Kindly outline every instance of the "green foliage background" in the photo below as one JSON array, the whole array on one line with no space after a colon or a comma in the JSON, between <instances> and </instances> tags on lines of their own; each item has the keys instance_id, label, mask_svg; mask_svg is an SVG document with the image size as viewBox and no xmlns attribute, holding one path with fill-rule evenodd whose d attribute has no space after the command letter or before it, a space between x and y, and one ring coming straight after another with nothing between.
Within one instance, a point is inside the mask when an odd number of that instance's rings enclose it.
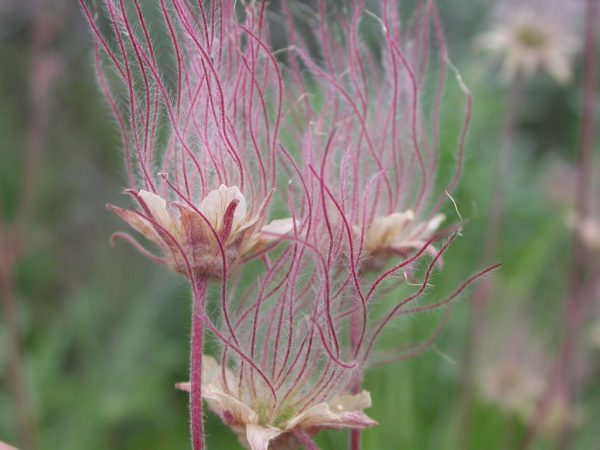
<instances>
[{"instance_id":1,"label":"green foliage background","mask_svg":"<svg viewBox=\"0 0 600 450\"><path fill-rule=\"evenodd\" d=\"M109 246L109 235L124 226L103 207L107 203L126 205L128 200L119 193L125 186L118 134L95 83L88 32L75 3L70 2L61 32L53 45L61 61L61 71L53 94L51 124L42 161L35 217L27 233L28 250L16 272L22 336L26 352L27 382L34 402L40 450L189 449L186 396L172 387L187 376L190 298L184 281L140 257L124 245ZM580 82L562 88L542 74L527 84L524 105L520 113L510 175L507 211L501 233L499 259L505 265L494 275L496 282L489 313L492 319L498 311L514 311L516 322L525 317L552 354L561 338L561 317L569 259L569 234L563 213L545 197L543 180L552 157L572 161L576 152L581 92ZM526 430L520 420L477 398L467 442L457 443L458 418L462 395L461 360L466 344L470 290L454 308L450 321L434 348L411 360L369 371L364 384L373 395L373 407L367 412L381 425L364 433L364 450L475 450L516 449ZM454 197L465 220L464 231L445 258L445 270L436 276L430 297L448 292L478 268L494 169L500 145L500 131L507 104L507 91L496 76L497 68L486 56L473 50L472 37L485 26L485 18L493 3L455 1L439 2L453 60L474 95L473 120L468 139L464 176ZM11 218L23 174L23 155L31 113L27 104L33 9L24 6L0 16L0 194L2 214ZM582 450L599 448L598 418L600 414L599 352L587 349L585 358L589 375L578 393L586 419L577 431L571 448ZM456 85L450 82L442 118L442 131L445 171L449 171L464 101ZM385 337L386 342L406 342L431 330L439 313L398 322ZM6 383L4 354L0 352L0 439L16 444L15 424ZM213 414L207 414L208 449L236 449L237 441ZM346 449L347 434L327 432L317 439L323 449ZM491 319L485 329L492 341L506 335ZM543 437L534 448L540 450L555 448L551 437ZM456 223L454 208L449 204L445 212ZM581 79L581 61L576 61L576 80Z\"/></svg>"}]
</instances>

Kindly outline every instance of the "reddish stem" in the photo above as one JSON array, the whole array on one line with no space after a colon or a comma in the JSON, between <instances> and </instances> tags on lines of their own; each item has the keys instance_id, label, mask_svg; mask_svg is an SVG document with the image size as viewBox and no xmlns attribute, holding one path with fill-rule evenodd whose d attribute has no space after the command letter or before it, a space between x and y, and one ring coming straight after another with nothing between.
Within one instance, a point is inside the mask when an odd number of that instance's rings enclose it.
<instances>
[{"instance_id":1,"label":"reddish stem","mask_svg":"<svg viewBox=\"0 0 600 450\"><path fill-rule=\"evenodd\" d=\"M203 420L202 397L201 387L202 381L202 366L204 327L202 318L205 304L206 296L207 282L206 278L201 278L195 281L195 285L192 287L193 295L192 318L192 335L190 353L190 416L192 440L194 450L204 450L203 429Z\"/></svg>"},{"instance_id":2,"label":"reddish stem","mask_svg":"<svg viewBox=\"0 0 600 450\"><path fill-rule=\"evenodd\" d=\"M357 429L352 429L350 433L350 450L360 450L361 448L361 430Z\"/></svg>"},{"instance_id":3,"label":"reddish stem","mask_svg":"<svg viewBox=\"0 0 600 450\"><path fill-rule=\"evenodd\" d=\"M350 450L361 450L361 429L350 429ZM353 350L357 353L359 349L358 345L357 338L358 319L357 314L353 314L351 324L352 329L351 338ZM357 373L351 383L351 394L357 394L360 392L361 384L361 378Z\"/></svg>"}]
</instances>

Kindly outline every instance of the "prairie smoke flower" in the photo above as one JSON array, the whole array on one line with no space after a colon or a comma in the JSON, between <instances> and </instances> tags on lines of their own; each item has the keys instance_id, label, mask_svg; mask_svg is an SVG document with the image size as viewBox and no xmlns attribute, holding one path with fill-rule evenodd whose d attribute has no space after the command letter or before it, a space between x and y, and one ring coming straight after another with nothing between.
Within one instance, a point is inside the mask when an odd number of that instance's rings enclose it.
<instances>
[{"instance_id":1,"label":"prairie smoke flower","mask_svg":"<svg viewBox=\"0 0 600 450\"><path fill-rule=\"evenodd\" d=\"M236 380L235 376L227 369L222 369L212 357L205 356L203 363L204 370L202 391L209 408L219 416L237 435L242 445L249 450L294 450L300 446L305 434L311 436L324 429L334 429L351 428L360 429L378 425L361 411L371 406L370 395L365 391L355 395L342 395L325 402L316 403L308 408L295 410L292 402L273 408L268 399L255 393L247 392L238 399L234 390L228 389L221 380L221 376L229 380ZM179 389L190 391L189 382L176 385Z\"/></svg>"},{"instance_id":2,"label":"prairie smoke flower","mask_svg":"<svg viewBox=\"0 0 600 450\"><path fill-rule=\"evenodd\" d=\"M569 2L528 0L524 2L509 1L498 10L498 17L490 30L483 33L475 40L477 46L503 56L503 74L506 81L511 81L518 75L530 77L540 70L546 70L558 83L567 84L572 78L572 60L582 44L576 33L575 12Z\"/></svg>"},{"instance_id":3,"label":"prairie smoke flower","mask_svg":"<svg viewBox=\"0 0 600 450\"><path fill-rule=\"evenodd\" d=\"M287 244L268 256L264 273L253 273L253 283L242 296L230 289L222 299L219 323L204 317L207 328L218 338L218 362L205 358L202 391L207 403L238 436L247 449L270 449L317 448L312 439L321 428L350 428L354 444L358 444L358 430L376 424L362 411L370 405L369 395L361 387L362 372L372 364L400 360L426 348L437 334L408 348L377 349L375 343L393 319L449 306L470 283L490 270L481 271L462 284L450 296L435 302L415 304L424 294L435 268L453 238L441 243L435 232L443 218L438 212L445 195L431 195L438 157L437 130L446 66L445 52L436 66L440 84L428 126L420 107L430 55L429 44L434 41L443 49L443 40L436 10L431 1L417 12L413 27L400 34L397 2L381 1L382 19L375 19L381 30L381 60L360 43L358 29L365 5L360 1L331 18L326 10L326 2L320 1L315 16L315 29L321 39L325 61L320 65L297 35L294 16L287 2L282 3L290 42L286 92L290 107L289 135L292 149L281 147L282 164L290 175L288 202L293 229L281 239ZM389 305L376 301L379 293L399 285L404 295ZM415 287L396 275L413 266L423 269ZM451 192L459 176L466 123L458 145L459 170L449 180L445 190ZM367 274L362 270L375 253L382 261ZM316 92L324 98L318 109L310 100L308 92ZM194 392L193 384L178 386ZM378 228L387 234L384 240L378 235ZM364 69L367 63L371 63L369 75ZM385 257L378 253L393 248ZM435 38L428 34L434 24ZM342 43L335 36L348 36Z\"/></svg>"},{"instance_id":4,"label":"prairie smoke flower","mask_svg":"<svg viewBox=\"0 0 600 450\"><path fill-rule=\"evenodd\" d=\"M211 324L204 315L208 280L220 280L223 300L226 295L227 279L245 259L260 255L294 226L294 221L284 219L267 224L270 199L276 192L276 165L283 98L283 86L279 67L269 48L269 32L265 19L265 3L250 2L243 5L244 16L239 18L235 0L225 0L205 3L182 0L156 0L162 29L169 38L165 47L154 38L152 25L140 0L101 0L105 16L97 15L85 0L79 0L93 33L98 80L121 131L129 191L139 208L130 211L111 206L112 210L160 249L162 256L152 254L128 234L118 233L113 237L125 240L154 261L165 263L173 270L188 276L193 293L192 338L190 360L191 383L190 408L193 448L203 449L201 374L204 329Z\"/></svg>"},{"instance_id":5,"label":"prairie smoke flower","mask_svg":"<svg viewBox=\"0 0 600 450\"><path fill-rule=\"evenodd\" d=\"M436 256L443 233L436 232L445 218L439 211L448 193L453 190L460 176L465 135L470 116L470 96L458 75L456 84L466 95L466 114L456 151L457 169L440 192L432 191L437 176L440 151L438 140L441 109L449 65L442 30L433 2L429 1L419 4L414 22L403 28L396 1L377 2L379 16L364 14L364 2L358 2L348 14L330 18L325 3L321 1L315 14L315 40L321 43L322 63L315 61L306 43L296 37L296 31L290 34L289 94L293 120L290 131L304 160L305 177L312 183L321 183L319 205L326 210L326 230L322 244L329 247L328 252L338 251L341 238L332 231L341 221L352 231L351 246L357 270L376 272L403 262L418 254ZM361 41L358 30L360 22L368 22L380 44L377 52ZM283 2L288 28L294 29L293 11ZM313 92L321 100L316 109L307 92ZM424 101L425 91L433 93L429 102ZM439 53L432 51L432 41L439 47ZM425 88L426 79L432 82Z\"/></svg>"},{"instance_id":6,"label":"prairie smoke flower","mask_svg":"<svg viewBox=\"0 0 600 450\"><path fill-rule=\"evenodd\" d=\"M277 235L284 235L291 231L293 224L291 219L277 220L263 227L267 200L261 206L257 214L253 216L247 211L246 200L237 186L228 188L222 184L218 189L209 192L197 207L179 202L168 202L158 195L144 190L132 194L138 202L142 212L126 210L110 205L110 208L127 222L133 228L159 247L168 266L176 272L186 275L191 270L194 275L215 278L223 278L223 266L233 267L243 258L259 251L277 240Z\"/></svg>"},{"instance_id":7,"label":"prairie smoke flower","mask_svg":"<svg viewBox=\"0 0 600 450\"><path fill-rule=\"evenodd\" d=\"M366 229L364 236L364 248L368 255L365 263L365 267L372 270L383 269L388 261L394 257L406 258L423 248L434 257L438 250L428 243L434 236L440 225L445 219L444 214L438 214L425 223L415 223L415 217L412 209L401 213L395 213L384 216L376 216ZM360 237L360 230L355 226L356 235Z\"/></svg>"},{"instance_id":8,"label":"prairie smoke flower","mask_svg":"<svg viewBox=\"0 0 600 450\"><path fill-rule=\"evenodd\" d=\"M115 237L124 239L155 261L164 261L174 271L188 275L221 278L244 258L275 241L276 237L261 234L261 229L267 222L270 201L276 186L276 156L282 109L283 89L279 68L265 41L268 31L264 18L264 5L249 5L244 20L238 23L234 1L223 0L206 9L182 0L176 0L168 7L164 0L157 1L162 22L170 38L169 46L162 48L151 37L152 29L139 0L126 4L121 0L107 0L103 2L113 33L105 35L85 1L80 0L95 36L98 78L121 131L130 193L138 204L138 211L128 211L111 206L112 210L161 250L162 257L154 256L128 235L119 232ZM170 64L163 64L157 55L159 51L171 59ZM284 228L280 222L277 231L290 232L290 220Z\"/></svg>"},{"instance_id":9,"label":"prairie smoke flower","mask_svg":"<svg viewBox=\"0 0 600 450\"><path fill-rule=\"evenodd\" d=\"M439 212L446 194L451 192L460 178L464 141L470 114L470 95L456 76L467 98L464 123L457 146L457 168L445 185L444 194L432 192L439 160L438 127L448 64L438 12L431 0L420 6L410 27L401 31L397 1L381 0L380 18L372 19L380 29L381 55L361 44L358 31L365 7L364 1L355 2L331 20L324 0L318 2L315 31L322 45L323 64L317 62L297 33L288 2L282 2L290 46L285 90L279 66L270 49L264 2L243 2L244 17L238 19L233 0L214 1L208 7L182 0L173 0L171 9L160 0L160 15L171 40L174 76L163 73L139 0L125 7L124 0L104 0L114 35L106 39L84 1L80 0L96 37L98 64L102 67L101 50L125 89L126 107L122 110L106 76L99 70L99 79L123 133L127 173L138 210L111 209L160 249L162 257L152 255L128 235L118 234L145 254L190 278L194 302L189 389L193 447L203 449L201 398L238 434L242 443L252 449L317 448L311 438L322 428L350 428L355 430L375 425L362 411L370 405L369 395L361 389L362 372L372 363L401 359L427 347L429 340L407 349L392 349L379 358L374 345L388 324L399 317L442 308L452 303L469 284L492 269L481 271L463 283L447 298L431 303L414 304L425 292L433 270L453 238L441 243L436 231L444 217ZM276 164L279 159L290 177L287 192L288 218L268 222L270 195L278 194ZM227 280L246 258L262 255L263 272L252 272L252 285L241 294ZM205 312L208 279L221 282L218 318ZM206 328L218 341L219 362L203 357L203 333ZM392 304L374 307L379 292L400 285L404 296ZM285 148L278 139L284 100L288 102L290 122L286 126L292 148ZM430 112L422 105L427 75L432 72L436 83ZM423 269L416 287L395 275L416 266ZM308 99L315 90L324 100L318 108ZM439 59L430 49L433 41L440 50ZM280 240L284 244L275 252L268 251Z\"/></svg>"}]
</instances>

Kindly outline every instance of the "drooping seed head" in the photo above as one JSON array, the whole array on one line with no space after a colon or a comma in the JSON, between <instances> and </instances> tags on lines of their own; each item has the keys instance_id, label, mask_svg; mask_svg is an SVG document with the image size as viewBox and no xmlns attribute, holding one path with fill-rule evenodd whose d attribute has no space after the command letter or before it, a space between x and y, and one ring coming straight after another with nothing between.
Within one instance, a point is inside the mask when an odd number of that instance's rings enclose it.
<instances>
[{"instance_id":1,"label":"drooping seed head","mask_svg":"<svg viewBox=\"0 0 600 450\"><path fill-rule=\"evenodd\" d=\"M98 79L121 132L129 190L139 207L134 212L110 207L160 249L162 256L153 256L130 236L118 234L156 261L164 260L169 267L180 273L220 278L229 273L245 258L277 239L272 233L268 239L260 230L268 221L270 201L276 190L276 165L282 109L283 87L279 67L268 46L269 31L265 17L265 4L252 2L238 9L234 0L224 0L207 5L181 0L151 2L158 10L158 19L147 11L148 5L139 1L103 0L99 11L92 9L95 4L80 0L94 36Z\"/></svg>"},{"instance_id":2,"label":"drooping seed head","mask_svg":"<svg viewBox=\"0 0 600 450\"><path fill-rule=\"evenodd\" d=\"M168 201L156 194L143 190L132 194L138 202L140 210L126 210L113 206L109 207L122 218L133 228L159 248L167 265L174 271L186 275L191 273L195 275L221 279L227 267L235 268L242 258L247 257L277 240L279 235L284 235L292 230L293 225L290 220L277 220L261 229L264 222L268 200L264 202L257 214L253 216L247 211L246 202L238 187L222 187L210 192L197 206Z\"/></svg>"},{"instance_id":3,"label":"drooping seed head","mask_svg":"<svg viewBox=\"0 0 600 450\"><path fill-rule=\"evenodd\" d=\"M362 429L378 425L362 411L372 405L369 393L365 391L354 395L341 395L303 408L299 405L295 407L293 398L283 405L275 406L268 396L249 391L241 391L233 387L237 378L230 370L221 368L212 357L207 356L203 357L203 383L202 390L203 396L211 410L219 416L237 435L242 445L249 450L295 450L301 445L298 436L304 433L312 436L325 429ZM176 386L183 391L190 391L189 383L181 383ZM228 387L222 382L222 375L229 380Z\"/></svg>"}]
</instances>

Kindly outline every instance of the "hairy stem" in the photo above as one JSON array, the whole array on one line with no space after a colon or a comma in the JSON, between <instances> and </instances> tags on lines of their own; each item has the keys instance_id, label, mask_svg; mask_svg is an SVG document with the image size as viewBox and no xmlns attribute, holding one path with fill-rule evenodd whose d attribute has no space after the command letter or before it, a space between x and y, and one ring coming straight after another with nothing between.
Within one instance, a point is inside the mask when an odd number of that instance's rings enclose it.
<instances>
[{"instance_id":1,"label":"hairy stem","mask_svg":"<svg viewBox=\"0 0 600 450\"><path fill-rule=\"evenodd\" d=\"M190 415L192 442L194 450L204 450L203 414L201 386L202 380L202 366L204 326L202 317L205 305L207 284L206 278L200 278L193 283L195 283L192 287L193 295L192 318L192 333L190 353Z\"/></svg>"},{"instance_id":2,"label":"hairy stem","mask_svg":"<svg viewBox=\"0 0 600 450\"><path fill-rule=\"evenodd\" d=\"M358 351L358 320L359 322L358 314L352 315L351 328L351 341L353 349L356 354ZM357 429L350 429L350 450L361 450L361 430ZM352 394L358 394L361 389L361 383L362 383L360 375L356 374L351 382L350 389Z\"/></svg>"},{"instance_id":3,"label":"hairy stem","mask_svg":"<svg viewBox=\"0 0 600 450\"><path fill-rule=\"evenodd\" d=\"M360 450L361 448L361 430L357 429L352 429L350 432L350 450Z\"/></svg>"}]
</instances>

